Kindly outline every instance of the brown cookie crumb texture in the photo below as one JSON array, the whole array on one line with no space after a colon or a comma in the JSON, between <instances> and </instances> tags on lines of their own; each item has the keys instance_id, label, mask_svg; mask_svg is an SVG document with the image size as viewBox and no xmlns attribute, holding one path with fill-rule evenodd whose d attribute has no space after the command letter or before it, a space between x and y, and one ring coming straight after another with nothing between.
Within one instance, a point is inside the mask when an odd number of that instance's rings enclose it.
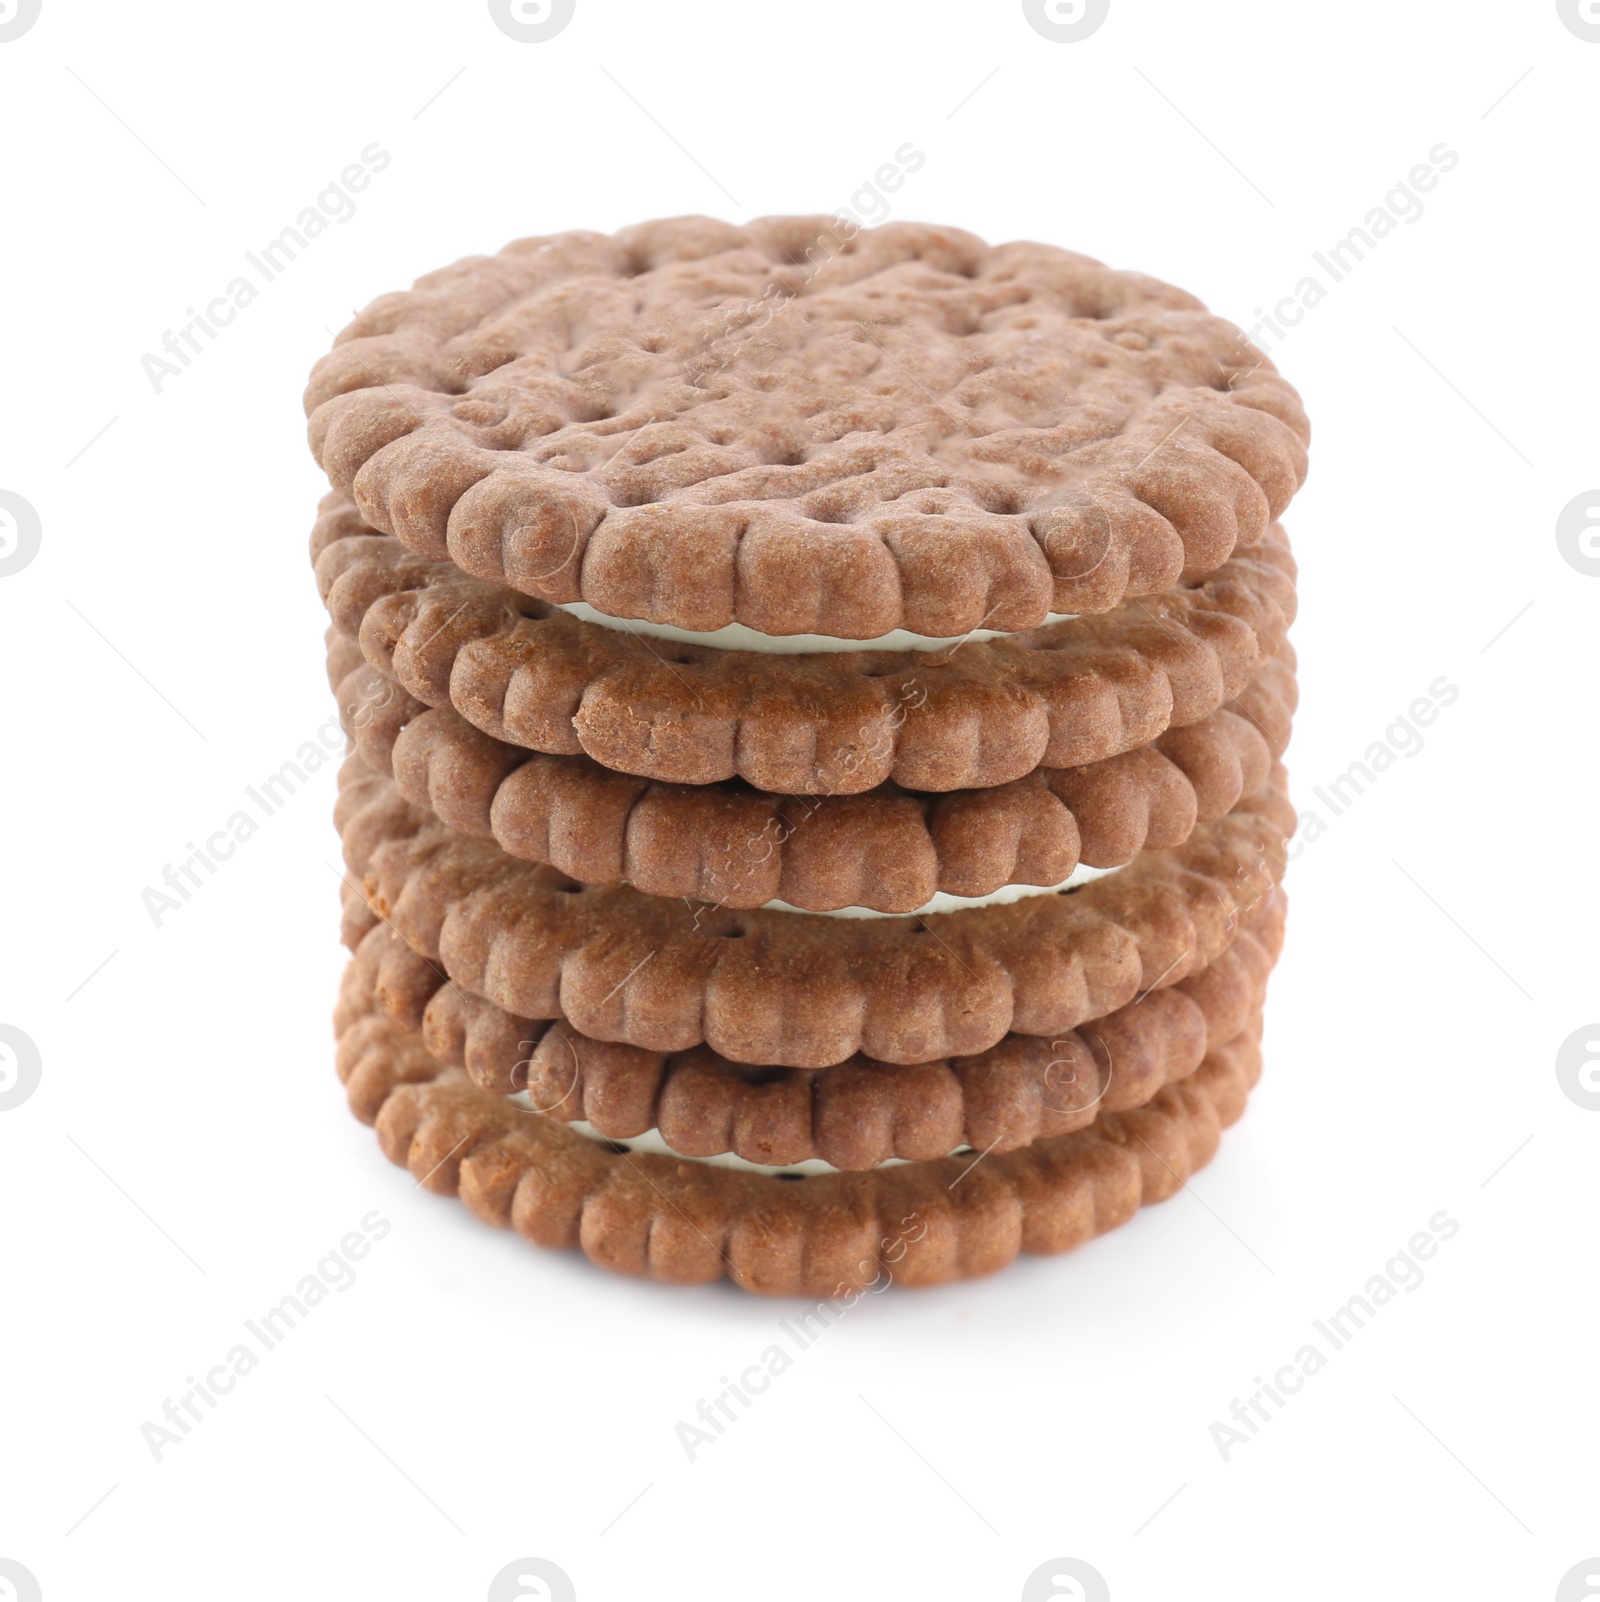
<instances>
[{"instance_id":1,"label":"brown cookie crumb texture","mask_svg":"<svg viewBox=\"0 0 1600 1602\"><path fill-rule=\"evenodd\" d=\"M992 247L958 230L901 222L843 237L831 218L776 217L738 228L703 218L663 219L609 237L585 232L516 241L493 257L471 257L369 305L316 367L305 398L313 450L336 488L420 555L548 601L587 601L608 613L709 631L735 620L770 633L818 632L867 639L900 627L937 635L1035 626L1048 611L1100 612L1210 571L1260 537L1303 481L1308 427L1296 393L1237 329L1179 290L1050 246L1021 242Z\"/></svg>"},{"instance_id":2,"label":"brown cookie crumb texture","mask_svg":"<svg viewBox=\"0 0 1600 1602\"><path fill-rule=\"evenodd\" d=\"M445 1067L430 1055L421 1037L378 1013L370 998L366 1010L348 1004L341 1010L338 1066L353 1112L376 1129L383 1152L435 1194L458 1195L475 1215L549 1249L579 1249L605 1269L672 1283L705 1283L724 1277L756 1293L853 1299L867 1285L923 1286L993 1273L1022 1253L1052 1254L1070 1250L1132 1218L1140 1206L1168 1199L1214 1155L1223 1128L1237 1119L1260 1072L1259 1014L1231 1042L1211 1049L1198 1070L1131 1111L1104 1114L1087 1128L974 1162L965 1155L793 1182L654 1155L618 1152L474 1086L461 1069Z\"/></svg>"},{"instance_id":3,"label":"brown cookie crumb texture","mask_svg":"<svg viewBox=\"0 0 1600 1602\"><path fill-rule=\"evenodd\" d=\"M860 1053L886 1062L915 1063L985 1051L1010 1032L1051 1037L1128 1003L1143 989L1176 982L1205 966L1232 940L1240 916L1259 903L1280 877L1293 818L1279 770L1264 790L1172 851L1145 851L1131 866L1073 892L1034 896L1016 903L917 918L842 919L770 910L742 911L645 895L629 886L586 887L549 868L518 862L490 842L462 837L409 804L356 756L343 767L337 816L348 866L376 912L461 986L524 1018L568 1018L583 1034L665 1052L706 1044L735 1062L821 1068Z\"/></svg>"},{"instance_id":4,"label":"brown cookie crumb texture","mask_svg":"<svg viewBox=\"0 0 1600 1602\"><path fill-rule=\"evenodd\" d=\"M341 1011L369 1011L372 997L399 1026L419 1032L431 1056L465 1070L478 1088L498 1094L526 1091L536 1109L562 1121L583 1120L619 1142L656 1128L673 1150L696 1158L728 1152L760 1164L783 1165L819 1158L842 1169L863 1170L889 1159L928 1160L965 1146L981 1152L1006 1151L1087 1126L1098 1116L1144 1104L1164 1086L1194 1072L1208 1050L1234 1037L1262 1004L1268 975L1282 945L1285 902L1279 889L1245 921L1233 943L1201 972L1054 1039L1010 1035L986 1053L927 1064L890 1066L860 1056L822 1070L755 1068L729 1062L704 1047L672 1055L589 1039L566 1022L520 1019L454 985L387 927L379 925L362 936L346 974Z\"/></svg>"},{"instance_id":5,"label":"brown cookie crumb texture","mask_svg":"<svg viewBox=\"0 0 1600 1602\"><path fill-rule=\"evenodd\" d=\"M1143 850L1179 846L1199 822L1214 821L1262 786L1287 743L1296 696L1293 652L1286 641L1238 698L1196 724L1169 730L1150 745L1081 768L1043 769L994 789L927 795L885 784L858 796L781 797L734 782L704 786L665 785L606 769L585 756L538 755L483 734L448 707L429 708L363 660L338 686L341 714L367 765L392 776L402 797L460 833L496 841L511 857L547 864L586 884L625 882L651 895L702 900L746 910L777 899L813 912L857 905L889 913L910 913L940 893L981 897L1010 884L1055 885L1080 865L1121 867Z\"/></svg>"},{"instance_id":6,"label":"brown cookie crumb texture","mask_svg":"<svg viewBox=\"0 0 1600 1602\"><path fill-rule=\"evenodd\" d=\"M327 654L327 674L329 684L340 704L341 716L345 718L348 733L353 736L355 732L344 709L345 694L344 687L347 681L358 682L352 677L364 670L368 674L374 672L366 662L357 640L330 624L324 635Z\"/></svg>"},{"instance_id":7,"label":"brown cookie crumb texture","mask_svg":"<svg viewBox=\"0 0 1600 1602\"><path fill-rule=\"evenodd\" d=\"M1193 725L1241 693L1283 642L1295 612L1294 563L1281 527L1198 582L1111 611L939 652L845 652L786 656L674 642L595 624L464 576L448 563L419 559L388 537L354 531L348 510L325 502L317 581L336 626L359 639L365 658L429 707L449 707L495 740L553 754L586 754L605 767L664 782L703 785L736 778L774 794L857 794L887 782L926 792L994 787L1044 767L1080 767L1150 743L1170 728Z\"/></svg>"}]
</instances>

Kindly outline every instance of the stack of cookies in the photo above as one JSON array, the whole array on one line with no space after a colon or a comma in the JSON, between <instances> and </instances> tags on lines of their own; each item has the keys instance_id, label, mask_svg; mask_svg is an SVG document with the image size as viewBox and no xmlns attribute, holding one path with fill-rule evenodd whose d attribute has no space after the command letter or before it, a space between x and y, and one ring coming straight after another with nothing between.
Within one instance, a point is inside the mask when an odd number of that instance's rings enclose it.
<instances>
[{"instance_id":1,"label":"stack of cookies","mask_svg":"<svg viewBox=\"0 0 1600 1602\"><path fill-rule=\"evenodd\" d=\"M1019 1254L1066 1251L1171 1195L1210 1157L1259 1074L1263 993L1284 932L1280 875L1293 822L1280 765L1294 703L1294 566L1278 519L1305 474L1308 427L1296 394L1236 329L1178 289L1059 249L904 223L863 231L837 218L780 216L738 228L702 217L525 240L434 273L365 309L316 368L306 398L312 446L332 485L312 537L334 683L351 740L337 812L348 873L338 1061L353 1106L392 1159L487 1220L626 1273L820 1297L990 1273Z\"/></svg>"}]
</instances>

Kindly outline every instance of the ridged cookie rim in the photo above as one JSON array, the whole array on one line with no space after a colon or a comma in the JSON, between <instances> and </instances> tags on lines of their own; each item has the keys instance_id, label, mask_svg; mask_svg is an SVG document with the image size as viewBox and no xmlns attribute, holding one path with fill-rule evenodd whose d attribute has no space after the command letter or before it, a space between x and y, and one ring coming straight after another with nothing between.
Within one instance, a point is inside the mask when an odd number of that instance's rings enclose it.
<instances>
[{"instance_id":1,"label":"ridged cookie rim","mask_svg":"<svg viewBox=\"0 0 1600 1602\"><path fill-rule=\"evenodd\" d=\"M998 639L959 644L946 652L872 652L793 657L667 643L596 624L460 575L450 564L413 558L391 537L367 531L350 506L328 497L314 539L318 585L336 627L358 638L365 658L428 706L449 705L481 731L503 742L553 754L587 754L607 768L665 782L701 785L737 778L772 794L855 794L890 780L909 790L991 788L1045 767L1081 766L1147 744L1170 728L1195 723L1239 694L1284 641L1296 610L1295 565L1282 526L1196 583L1101 613Z\"/></svg>"},{"instance_id":2,"label":"ridged cookie rim","mask_svg":"<svg viewBox=\"0 0 1600 1602\"><path fill-rule=\"evenodd\" d=\"M304 400L312 449L333 484L418 550L534 596L699 630L737 620L770 633L814 632L868 639L902 627L937 636L963 632L993 615L1002 627L1033 627L1050 611L1099 611L1215 566L1279 516L1305 477L1309 427L1296 392L1239 330L1180 289L1028 240L990 246L959 230L899 222L838 238L839 219L769 216L742 228L692 216L647 222L613 237L578 233L514 241L493 257L467 257L375 302L350 323L314 369ZM876 380L801 378L792 356L765 348L792 332L811 347L827 319L834 348L858 349ZM720 318L758 315L773 293L799 300L705 361L701 348ZM943 357L955 384L941 398L907 364ZM691 315L638 320L676 295ZM794 382L816 397L773 408Z\"/></svg>"},{"instance_id":3,"label":"ridged cookie rim","mask_svg":"<svg viewBox=\"0 0 1600 1602\"><path fill-rule=\"evenodd\" d=\"M798 1183L648 1154L622 1154L472 1086L462 1071L437 1064L416 1036L383 1019L338 1063L351 1111L375 1130L383 1153L431 1193L459 1197L474 1215L548 1249L579 1248L599 1267L667 1283L703 1285L725 1277L749 1293L852 1298L881 1280L915 1288L994 1273L1022 1254L1060 1254L1130 1220L1142 1206L1171 1198L1216 1154L1222 1130L1240 1117L1261 1069L1259 1014L1234 1040L1212 1051L1194 1075L1164 1089L1144 1107L1098 1119L1086 1129L973 1163L965 1156L810 1178Z\"/></svg>"},{"instance_id":4,"label":"ridged cookie rim","mask_svg":"<svg viewBox=\"0 0 1600 1602\"><path fill-rule=\"evenodd\" d=\"M929 917L842 920L801 913L726 909L647 896L627 886L586 887L449 830L402 800L393 786L352 756L341 770L337 821L348 867L377 914L460 985L521 1017L568 1017L584 1034L664 1051L705 1043L735 1062L821 1068L857 1053L892 1062L926 1061L985 1050L1007 1033L1052 1034L1115 1009L1145 989L1178 980L1210 961L1231 940L1239 919L1279 882L1294 816L1279 767L1267 788L1172 851L1142 853L1130 867L1071 892Z\"/></svg>"},{"instance_id":5,"label":"ridged cookie rim","mask_svg":"<svg viewBox=\"0 0 1600 1602\"><path fill-rule=\"evenodd\" d=\"M428 1052L446 1066L463 1068L476 1087L493 1094L526 1093L534 1110L561 1122L585 1121L605 1138L624 1143L655 1130L675 1152L698 1159L726 1154L775 1167L819 1159L843 1170L865 1170L890 1159L925 1160L959 1151L1003 1152L1084 1127L1103 1113L1129 1110L1198 1068L1207 1051L1231 1038L1260 1008L1284 939L1285 899L1279 888L1245 921L1231 945L1199 972L1050 1041L1010 1035L988 1052L944 1062L903 1067L856 1058L823 1070L747 1069L702 1048L676 1055L592 1041L565 1022L518 1019L457 987L388 927L375 923L355 945L335 1019L369 1014L374 997L387 1020L420 1035Z\"/></svg>"},{"instance_id":6,"label":"ridged cookie rim","mask_svg":"<svg viewBox=\"0 0 1600 1602\"><path fill-rule=\"evenodd\" d=\"M781 797L729 782L708 786L670 785L608 770L588 757L538 753L486 736L449 707L429 707L364 660L334 685L345 728L372 771L391 776L404 799L462 834L495 841L511 857L548 865L585 884L627 883L647 894L699 899L736 909L754 909L776 900L813 913L853 907L910 915L940 894L979 898L1011 885L1060 886L1082 864L1103 870L1125 866L1142 850L1179 846L1196 824L1221 817L1262 784L1287 745L1297 694L1294 653L1286 640L1241 694L1196 724L1167 731L1149 746L1069 770L1040 769L1003 787L936 794L905 791L891 782L856 796ZM339 637L339 661L349 660L350 648Z\"/></svg>"}]
</instances>

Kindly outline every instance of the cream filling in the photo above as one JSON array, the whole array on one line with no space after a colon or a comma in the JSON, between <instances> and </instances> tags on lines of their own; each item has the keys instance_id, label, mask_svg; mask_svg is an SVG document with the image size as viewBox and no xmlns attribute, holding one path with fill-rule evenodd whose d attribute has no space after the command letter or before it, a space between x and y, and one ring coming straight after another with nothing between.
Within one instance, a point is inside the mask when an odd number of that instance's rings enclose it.
<instances>
[{"instance_id":1,"label":"cream filling","mask_svg":"<svg viewBox=\"0 0 1600 1602\"><path fill-rule=\"evenodd\" d=\"M1120 871L1120 867L1098 868L1080 864L1067 879L1056 885L1045 886L1009 884L983 896L968 897L939 892L926 903L908 913L888 913L860 906L851 906L808 914L814 916L860 919L923 916L1012 903L1029 897L1052 894L1075 888L1112 873ZM808 912L782 900L774 900L764 904L761 909L788 912Z\"/></svg>"},{"instance_id":2,"label":"cream filling","mask_svg":"<svg viewBox=\"0 0 1600 1602\"><path fill-rule=\"evenodd\" d=\"M820 1159L809 1159L789 1165L766 1165L755 1163L729 1152L702 1157L689 1156L671 1148L656 1129L622 1139L606 1136L587 1121L566 1122L567 1129L596 1141L624 1147L631 1152L641 1152L669 1157L675 1159L770 1176L788 1174L803 1177L812 1177L844 1171ZM508 1101L531 1112L537 1112L525 1091L510 1095ZM908 1159L890 1158L874 1166L884 1168L903 1164ZM950 1155L970 1154L971 1147L960 1147Z\"/></svg>"},{"instance_id":3,"label":"cream filling","mask_svg":"<svg viewBox=\"0 0 1600 1602\"><path fill-rule=\"evenodd\" d=\"M807 654L867 651L910 652L939 652L962 643L980 643L1008 636L1012 631L977 628L956 636L938 637L901 629L870 639L854 639L822 634L771 635L735 622L712 631L694 631L648 621L618 618L601 612L584 602L554 604L578 619L624 632L645 634L665 640L720 649L783 654ZM1048 613L1036 627L1072 620L1077 614Z\"/></svg>"}]
</instances>

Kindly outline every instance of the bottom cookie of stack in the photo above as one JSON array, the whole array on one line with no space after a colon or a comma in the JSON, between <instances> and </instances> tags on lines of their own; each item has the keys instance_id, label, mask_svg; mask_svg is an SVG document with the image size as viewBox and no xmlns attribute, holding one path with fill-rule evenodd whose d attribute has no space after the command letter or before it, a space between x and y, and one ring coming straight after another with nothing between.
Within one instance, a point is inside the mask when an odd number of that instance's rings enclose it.
<instances>
[{"instance_id":1,"label":"bottom cookie of stack","mask_svg":"<svg viewBox=\"0 0 1600 1602\"><path fill-rule=\"evenodd\" d=\"M849 1171L813 1161L777 1172L622 1144L534 1111L433 1054L423 1032L387 1008L371 951L351 963L335 1020L339 1071L356 1117L375 1127L384 1153L435 1193L458 1195L477 1216L551 1249L579 1247L600 1267L672 1283L704 1283L725 1276L752 1293L851 1299L887 1284L930 1285L994 1273L1021 1253L1052 1254L1070 1250L1130 1220L1140 1207L1167 1199L1214 1156L1222 1130L1239 1118L1261 1070L1261 997L1282 936L1282 892L1276 892L1240 932L1256 953L1246 976L1217 974L1209 1005L1202 970L1191 983L1207 1030L1198 1065L1156 1088L1143 1103L1108 1111L1104 1084L1089 1123L1003 1150L971 1150Z\"/></svg>"}]
</instances>

